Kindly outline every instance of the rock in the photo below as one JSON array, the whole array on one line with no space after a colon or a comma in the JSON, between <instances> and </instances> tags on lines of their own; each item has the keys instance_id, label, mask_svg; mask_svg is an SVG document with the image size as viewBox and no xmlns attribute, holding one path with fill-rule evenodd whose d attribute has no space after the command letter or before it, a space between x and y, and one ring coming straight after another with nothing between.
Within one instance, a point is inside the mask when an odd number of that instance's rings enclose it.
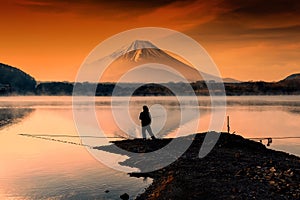
<instances>
[{"instance_id":1,"label":"rock","mask_svg":"<svg viewBox=\"0 0 300 200\"><path fill-rule=\"evenodd\" d=\"M235 158L240 158L241 154L240 156L240 152L236 152L235 154Z\"/></svg>"},{"instance_id":2,"label":"rock","mask_svg":"<svg viewBox=\"0 0 300 200\"><path fill-rule=\"evenodd\" d=\"M235 187L233 187L232 190L233 193L237 193L238 191L239 190Z\"/></svg>"},{"instance_id":3,"label":"rock","mask_svg":"<svg viewBox=\"0 0 300 200\"><path fill-rule=\"evenodd\" d=\"M109 190L105 190L105 193L109 193L110 191Z\"/></svg>"},{"instance_id":4,"label":"rock","mask_svg":"<svg viewBox=\"0 0 300 200\"><path fill-rule=\"evenodd\" d=\"M271 167L270 170L270 172L274 173L275 171L276 173L276 169L273 167Z\"/></svg>"},{"instance_id":5,"label":"rock","mask_svg":"<svg viewBox=\"0 0 300 200\"><path fill-rule=\"evenodd\" d=\"M271 178L271 176L265 176L266 181L267 180L270 180Z\"/></svg>"},{"instance_id":6,"label":"rock","mask_svg":"<svg viewBox=\"0 0 300 200\"><path fill-rule=\"evenodd\" d=\"M283 179L281 179L279 180L283 183L287 182Z\"/></svg>"},{"instance_id":7,"label":"rock","mask_svg":"<svg viewBox=\"0 0 300 200\"><path fill-rule=\"evenodd\" d=\"M127 193L123 193L125 194L120 195L120 198L123 200L129 200L129 195Z\"/></svg>"}]
</instances>

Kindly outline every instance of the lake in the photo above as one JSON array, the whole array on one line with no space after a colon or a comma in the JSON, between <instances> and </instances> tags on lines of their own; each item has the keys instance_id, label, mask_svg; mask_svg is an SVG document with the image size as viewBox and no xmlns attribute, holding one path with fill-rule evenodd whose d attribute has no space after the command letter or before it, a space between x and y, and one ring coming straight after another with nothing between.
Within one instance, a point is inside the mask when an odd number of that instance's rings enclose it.
<instances>
[{"instance_id":1,"label":"lake","mask_svg":"<svg viewBox=\"0 0 300 200\"><path fill-rule=\"evenodd\" d=\"M90 129L89 122L90 116L87 116L82 126L91 132L83 133L92 137L80 138L77 131L78 125L74 123L71 97L33 97L27 96L25 97L0 97L0 120L2 127L0 131L0 199L99 199L119 199L120 194L128 193L132 199L146 188L151 183L151 179L141 179L129 177L126 172L139 170L117 164L126 159L126 157L96 150L90 150L81 145L95 146L108 145L110 141L130 137L140 137L138 114L144 104L148 105L153 119L152 128L157 137L164 138L191 134L193 130L189 129L191 123L198 123L197 131L202 132L210 130L209 125L212 114L209 97L198 97L198 106L189 106L190 98L186 97L184 105L180 105L176 97L132 97L129 106L129 114L132 119L132 123L126 123L125 118L121 130L111 111L111 97L95 97L95 115L99 126L107 138L95 137L98 130ZM230 130L247 138L253 138L270 137L274 138L272 143L268 148L284 151L295 155L300 156L300 96L241 96L239 97L227 97L226 116L230 116ZM74 113L81 113L84 117L88 112L92 98L88 99L82 98ZM199 112L199 118L190 117L185 121L181 121L182 111ZM124 109L124 97L118 97L115 106L116 110ZM110 161L110 167L98 161L97 156ZM217 105L216 112L224 110L224 105ZM184 131L177 135L179 126L185 127ZM222 127L222 131L227 131L226 122Z\"/></svg>"}]
</instances>

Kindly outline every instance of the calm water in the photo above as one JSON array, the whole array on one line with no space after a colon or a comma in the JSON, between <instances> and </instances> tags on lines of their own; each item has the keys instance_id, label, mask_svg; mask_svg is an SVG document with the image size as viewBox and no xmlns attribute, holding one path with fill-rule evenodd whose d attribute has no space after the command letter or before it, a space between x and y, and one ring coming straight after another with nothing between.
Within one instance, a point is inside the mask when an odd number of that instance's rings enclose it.
<instances>
[{"instance_id":1,"label":"calm water","mask_svg":"<svg viewBox=\"0 0 300 200\"><path fill-rule=\"evenodd\" d=\"M58 139L63 141L81 143L80 138L71 136L78 136L73 118L71 97L0 97L0 121L6 120L10 124L0 128L0 199L79 199L83 198L94 199L118 199L120 195L126 192L133 198L151 183L151 179L144 179L131 178L124 172L114 170L100 163L82 146L37 138L22 136L18 134L44 135L43 138ZM300 137L300 96L277 96L259 97L254 96L250 97L227 97L227 113L230 117L231 132L235 132L249 138L258 137ZM156 135L160 137L174 137L181 118L178 101L173 97L135 97L131 99L130 108L130 114L135 125L125 124L126 131L119 129L111 113L110 98L106 97L96 97L96 114L99 124L106 135L111 137L116 136L126 136L125 132L129 131L137 137L141 135L136 127L139 123L137 118L143 104L153 105L150 109L153 119L152 127ZM183 109L194 111L198 109L200 113L200 120L191 118L181 125L187 127L195 120L199 122L198 132L207 131L211 116L209 97L199 97L199 107L189 107L187 96L187 102ZM300 139L275 139L269 148L281 150L300 156ZM112 165L119 166L118 162L123 161L126 157L98 151L97 154L110 160ZM109 141L99 138L91 138L83 142L92 146L107 145ZM89 105L83 100L77 109L84 114ZM121 110L124 98L118 98L118 105ZM137 169L122 167L127 171L137 171ZM182 135L190 134L188 127ZM227 131L225 123L222 131ZM217 110L224 107L220 106Z\"/></svg>"}]
</instances>

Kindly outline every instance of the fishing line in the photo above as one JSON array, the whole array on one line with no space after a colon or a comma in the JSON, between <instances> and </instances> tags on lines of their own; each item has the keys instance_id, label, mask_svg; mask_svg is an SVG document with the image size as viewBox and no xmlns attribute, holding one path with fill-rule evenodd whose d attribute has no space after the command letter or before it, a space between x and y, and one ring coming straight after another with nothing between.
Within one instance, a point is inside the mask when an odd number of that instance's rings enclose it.
<instances>
[{"instance_id":1,"label":"fishing line","mask_svg":"<svg viewBox=\"0 0 300 200\"><path fill-rule=\"evenodd\" d=\"M258 140L266 140L270 138L273 139L300 139L300 136L292 136L290 137L267 137L253 138L247 138L245 139Z\"/></svg>"},{"instance_id":2,"label":"fishing line","mask_svg":"<svg viewBox=\"0 0 300 200\"><path fill-rule=\"evenodd\" d=\"M84 137L89 138L104 138L102 139L109 138L120 138L127 139L124 137L120 137L122 136L116 137L109 137L91 136L83 136L65 135L61 135L43 134L36 134L38 135L32 134L19 134L20 136L24 136L29 137L41 139L50 141L59 142L67 144L71 144L80 146L84 146L90 148L90 149L94 149L94 146L92 146L87 144L83 144L81 141L80 143L64 140L51 138L54 137L61 137L78 138Z\"/></svg>"}]
</instances>

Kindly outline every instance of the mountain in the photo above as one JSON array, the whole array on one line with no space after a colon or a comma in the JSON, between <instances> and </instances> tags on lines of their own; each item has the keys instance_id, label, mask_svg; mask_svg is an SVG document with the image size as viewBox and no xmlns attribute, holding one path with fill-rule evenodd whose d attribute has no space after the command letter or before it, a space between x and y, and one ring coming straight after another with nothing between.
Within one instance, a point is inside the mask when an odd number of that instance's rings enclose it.
<instances>
[{"instance_id":1,"label":"mountain","mask_svg":"<svg viewBox=\"0 0 300 200\"><path fill-rule=\"evenodd\" d=\"M12 92L18 93L19 94L34 93L35 89L36 83L35 79L26 73L14 67L1 63L0 64L0 94L4 94Z\"/></svg>"},{"instance_id":2,"label":"mountain","mask_svg":"<svg viewBox=\"0 0 300 200\"><path fill-rule=\"evenodd\" d=\"M201 75L205 76L205 80L213 80L219 82L220 78L206 73L199 74L198 70L179 60L169 54L163 50L160 49L150 42L141 40L136 40L129 45L124 47L117 51L111 54L109 57L114 60L108 67L101 77L100 82L118 82L122 76L126 75L126 78L122 79L121 83L122 82L150 83L151 82L178 82L182 81L181 76L184 76L187 81L191 82L200 81L204 79ZM138 66L140 67L134 71L133 69ZM93 64L97 66L97 62Z\"/></svg>"},{"instance_id":3,"label":"mountain","mask_svg":"<svg viewBox=\"0 0 300 200\"><path fill-rule=\"evenodd\" d=\"M226 83L240 83L241 81L231 78L223 78L223 82Z\"/></svg>"},{"instance_id":4,"label":"mountain","mask_svg":"<svg viewBox=\"0 0 300 200\"><path fill-rule=\"evenodd\" d=\"M283 80L300 80L300 73L298 73L290 75Z\"/></svg>"}]
</instances>

